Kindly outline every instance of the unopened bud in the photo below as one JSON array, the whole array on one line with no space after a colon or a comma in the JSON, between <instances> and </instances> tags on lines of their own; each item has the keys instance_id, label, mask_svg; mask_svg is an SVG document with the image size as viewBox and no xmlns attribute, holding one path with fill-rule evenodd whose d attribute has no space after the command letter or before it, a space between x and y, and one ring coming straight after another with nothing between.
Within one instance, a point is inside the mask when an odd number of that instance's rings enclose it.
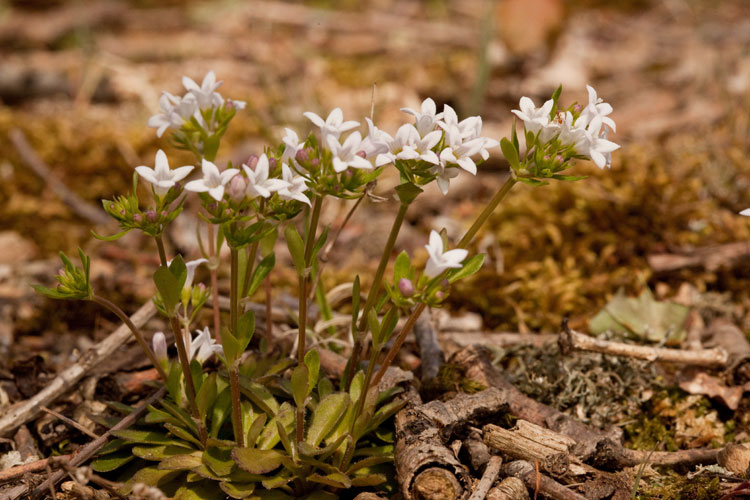
<instances>
[{"instance_id":1,"label":"unopened bud","mask_svg":"<svg viewBox=\"0 0 750 500\"><path fill-rule=\"evenodd\" d=\"M576 113L580 113L582 110L583 109L581 105L579 104L575 104L573 108L573 111Z\"/></svg>"},{"instance_id":2,"label":"unopened bud","mask_svg":"<svg viewBox=\"0 0 750 500\"><path fill-rule=\"evenodd\" d=\"M148 210L145 215L146 215L147 222L148 221L153 223L157 221L157 216L155 211L153 210Z\"/></svg>"},{"instance_id":3,"label":"unopened bud","mask_svg":"<svg viewBox=\"0 0 750 500\"><path fill-rule=\"evenodd\" d=\"M231 209L227 208L224 211L224 215L228 217L229 217L233 214L232 213Z\"/></svg>"},{"instance_id":4,"label":"unopened bud","mask_svg":"<svg viewBox=\"0 0 750 500\"><path fill-rule=\"evenodd\" d=\"M551 155L546 155L543 157L544 161L549 161L551 157L549 156Z\"/></svg>"},{"instance_id":5,"label":"unopened bud","mask_svg":"<svg viewBox=\"0 0 750 500\"><path fill-rule=\"evenodd\" d=\"M443 300L445 296L445 294L441 291L437 291L435 295L438 300Z\"/></svg>"},{"instance_id":6,"label":"unopened bud","mask_svg":"<svg viewBox=\"0 0 750 500\"><path fill-rule=\"evenodd\" d=\"M257 155L253 154L248 159L246 163L249 168L254 171L257 165L259 158Z\"/></svg>"},{"instance_id":7,"label":"unopened bud","mask_svg":"<svg viewBox=\"0 0 750 500\"><path fill-rule=\"evenodd\" d=\"M358 151L360 152L355 153L359 156L363 158L366 158L366 155L365 151Z\"/></svg>"},{"instance_id":8,"label":"unopened bud","mask_svg":"<svg viewBox=\"0 0 750 500\"><path fill-rule=\"evenodd\" d=\"M121 211L120 209L120 215L124 216L125 214L126 216L126 212L123 208Z\"/></svg>"},{"instance_id":9,"label":"unopened bud","mask_svg":"<svg viewBox=\"0 0 750 500\"><path fill-rule=\"evenodd\" d=\"M450 281L447 279L443 279L441 282L442 287L445 288L449 287L450 285Z\"/></svg>"},{"instance_id":10,"label":"unopened bud","mask_svg":"<svg viewBox=\"0 0 750 500\"><path fill-rule=\"evenodd\" d=\"M156 332L153 337L152 340L153 349L156 360L164 367L168 364L168 356L167 349L166 338L163 332Z\"/></svg>"},{"instance_id":11,"label":"unopened bud","mask_svg":"<svg viewBox=\"0 0 750 500\"><path fill-rule=\"evenodd\" d=\"M230 111L234 109L235 108L235 104L234 103L231 99L227 99L226 102L225 108Z\"/></svg>"},{"instance_id":12,"label":"unopened bud","mask_svg":"<svg viewBox=\"0 0 750 500\"><path fill-rule=\"evenodd\" d=\"M297 162L302 163L306 163L309 159L309 154L307 149L301 149L295 154L295 158Z\"/></svg>"},{"instance_id":13,"label":"unopened bud","mask_svg":"<svg viewBox=\"0 0 750 500\"><path fill-rule=\"evenodd\" d=\"M399 281L398 286L399 290L403 296L407 297L411 297L414 293L414 286L411 280L402 277Z\"/></svg>"},{"instance_id":14,"label":"unopened bud","mask_svg":"<svg viewBox=\"0 0 750 500\"><path fill-rule=\"evenodd\" d=\"M160 214L161 218L167 218L169 214L167 211L162 211Z\"/></svg>"},{"instance_id":15,"label":"unopened bud","mask_svg":"<svg viewBox=\"0 0 750 500\"><path fill-rule=\"evenodd\" d=\"M269 168L269 172L276 168L277 162L278 161L274 158L269 158L268 160Z\"/></svg>"},{"instance_id":16,"label":"unopened bud","mask_svg":"<svg viewBox=\"0 0 750 500\"><path fill-rule=\"evenodd\" d=\"M133 221L136 223L141 223L143 219L142 215L137 213L133 215Z\"/></svg>"},{"instance_id":17,"label":"unopened bud","mask_svg":"<svg viewBox=\"0 0 750 500\"><path fill-rule=\"evenodd\" d=\"M557 155L555 159L558 164L560 164L564 163L565 160L563 156L561 155Z\"/></svg>"},{"instance_id":18,"label":"unopened bud","mask_svg":"<svg viewBox=\"0 0 750 500\"><path fill-rule=\"evenodd\" d=\"M228 193L233 202L237 202L241 201L245 196L245 191L247 186L244 178L240 175L235 175L230 182L228 189Z\"/></svg>"},{"instance_id":19,"label":"unopened bud","mask_svg":"<svg viewBox=\"0 0 750 500\"><path fill-rule=\"evenodd\" d=\"M211 202L208 206L208 210L211 212L215 212L217 208L217 204L213 202Z\"/></svg>"},{"instance_id":20,"label":"unopened bud","mask_svg":"<svg viewBox=\"0 0 750 500\"><path fill-rule=\"evenodd\" d=\"M310 164L312 168L316 168L319 167L320 163L320 159L318 158L313 158Z\"/></svg>"}]
</instances>

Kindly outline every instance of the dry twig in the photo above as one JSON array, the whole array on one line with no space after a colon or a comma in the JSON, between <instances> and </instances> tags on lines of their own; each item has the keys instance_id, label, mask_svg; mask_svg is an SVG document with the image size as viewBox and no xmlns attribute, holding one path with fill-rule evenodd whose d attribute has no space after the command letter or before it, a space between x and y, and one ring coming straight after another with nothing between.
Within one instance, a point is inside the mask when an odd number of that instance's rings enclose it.
<instances>
[{"instance_id":1,"label":"dry twig","mask_svg":"<svg viewBox=\"0 0 750 500\"><path fill-rule=\"evenodd\" d=\"M502 458L496 455L491 457L484 472L484 474L469 498L469 500L484 500L489 490L498 478L500 470L500 466L502 465Z\"/></svg>"}]
</instances>

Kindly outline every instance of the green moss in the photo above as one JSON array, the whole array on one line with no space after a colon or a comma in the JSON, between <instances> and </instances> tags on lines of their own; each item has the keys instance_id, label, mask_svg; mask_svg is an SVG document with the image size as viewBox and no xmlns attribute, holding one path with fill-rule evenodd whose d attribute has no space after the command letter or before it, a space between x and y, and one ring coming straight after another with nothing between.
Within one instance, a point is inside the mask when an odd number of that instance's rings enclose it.
<instances>
[{"instance_id":1,"label":"green moss","mask_svg":"<svg viewBox=\"0 0 750 500\"><path fill-rule=\"evenodd\" d=\"M651 483L643 486L639 491L635 498L639 500L714 500L722 495L721 485L718 477L699 476L688 479L686 476L680 475L670 471L666 474L659 477L657 481Z\"/></svg>"}]
</instances>

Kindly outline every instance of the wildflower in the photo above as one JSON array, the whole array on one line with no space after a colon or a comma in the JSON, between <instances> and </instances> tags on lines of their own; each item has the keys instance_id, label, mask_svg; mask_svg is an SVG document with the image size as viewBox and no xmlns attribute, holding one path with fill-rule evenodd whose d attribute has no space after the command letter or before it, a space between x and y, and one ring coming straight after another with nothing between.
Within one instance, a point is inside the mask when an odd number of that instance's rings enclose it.
<instances>
[{"instance_id":1,"label":"wildflower","mask_svg":"<svg viewBox=\"0 0 750 500\"><path fill-rule=\"evenodd\" d=\"M541 108L536 108L532 99L524 96L520 100L519 106L521 110L512 110L512 113L522 120L527 131L536 133L549 124L550 120L550 114L553 104L553 100L551 99L545 102Z\"/></svg>"},{"instance_id":2,"label":"wildflower","mask_svg":"<svg viewBox=\"0 0 750 500\"><path fill-rule=\"evenodd\" d=\"M460 167L475 176L477 171L475 162L471 157L481 151L485 144L484 138L477 138L464 141L460 130L455 126L451 126L445 133L446 144L451 150L450 154L456 159L451 160ZM449 154L446 159L450 158Z\"/></svg>"},{"instance_id":3,"label":"wildflower","mask_svg":"<svg viewBox=\"0 0 750 500\"><path fill-rule=\"evenodd\" d=\"M439 156L431 149L436 146L442 137L442 131L434 130L428 133L423 137L417 137L408 144L404 145L402 151L395 156L400 159L420 159L429 163L435 164L439 164Z\"/></svg>"},{"instance_id":4,"label":"wildflower","mask_svg":"<svg viewBox=\"0 0 750 500\"><path fill-rule=\"evenodd\" d=\"M242 167L248 178L246 192L249 197L254 198L259 196L265 198L269 198L272 193L288 187L289 183L281 179L269 178L269 160L265 153L250 163L255 163L254 169L243 163Z\"/></svg>"},{"instance_id":5,"label":"wildflower","mask_svg":"<svg viewBox=\"0 0 750 500\"><path fill-rule=\"evenodd\" d=\"M193 95L189 94L183 97L178 97L164 91L160 99L160 105L161 113L151 116L146 124L150 127L157 128L157 136L161 137L167 128L175 128L179 129L198 109L198 105L197 101Z\"/></svg>"},{"instance_id":6,"label":"wildflower","mask_svg":"<svg viewBox=\"0 0 750 500\"><path fill-rule=\"evenodd\" d=\"M420 138L419 132L417 130L412 124L403 124L397 131L395 136L388 141L388 152L378 154L376 158L376 164L378 166L393 162L398 157L397 155L402 152L405 147L414 145Z\"/></svg>"},{"instance_id":7,"label":"wildflower","mask_svg":"<svg viewBox=\"0 0 750 500\"><path fill-rule=\"evenodd\" d=\"M374 157L376 158L375 165L379 167L391 162L393 160L386 155L390 152L389 144L394 140L389 134L377 128L369 118L365 118L368 126L368 136L364 138L361 144L362 151L364 151L367 159Z\"/></svg>"},{"instance_id":8,"label":"wildflower","mask_svg":"<svg viewBox=\"0 0 750 500\"><path fill-rule=\"evenodd\" d=\"M221 106L223 99L220 94L214 91L224 82L220 81L216 82L216 75L211 69L204 78L200 86L193 80L187 76L183 76L182 81L183 85L188 92L195 97L200 109L204 109L208 108Z\"/></svg>"},{"instance_id":9,"label":"wildflower","mask_svg":"<svg viewBox=\"0 0 750 500\"><path fill-rule=\"evenodd\" d=\"M454 164L457 160L450 147L449 147L440 152L439 159L439 164L431 169L431 173L437 175L436 180L437 184L443 195L448 193L450 183L450 179L454 178L459 175L459 170L456 168L449 167L449 164Z\"/></svg>"},{"instance_id":10,"label":"wildflower","mask_svg":"<svg viewBox=\"0 0 750 500\"><path fill-rule=\"evenodd\" d=\"M224 355L222 345L216 343L216 341L211 335L208 327L206 327L202 330L196 330L197 336L192 339L189 333L184 334L190 359L195 360L202 364L214 354Z\"/></svg>"},{"instance_id":11,"label":"wildflower","mask_svg":"<svg viewBox=\"0 0 750 500\"><path fill-rule=\"evenodd\" d=\"M745 209L738 213L741 215L746 216L750 216L750 208L746 209Z\"/></svg>"},{"instance_id":12,"label":"wildflower","mask_svg":"<svg viewBox=\"0 0 750 500\"><path fill-rule=\"evenodd\" d=\"M415 127L420 136L424 136L433 130L438 122L442 117L443 113L436 114L436 105L432 98L427 98L422 102L420 111L417 111L410 108L401 108L401 111L413 115L416 119Z\"/></svg>"},{"instance_id":13,"label":"wildflower","mask_svg":"<svg viewBox=\"0 0 750 500\"><path fill-rule=\"evenodd\" d=\"M208 260L204 258L200 258L185 262L186 270L187 270L185 282L182 289L187 289L191 288L194 280L195 271L198 266L202 264L208 263Z\"/></svg>"},{"instance_id":14,"label":"wildflower","mask_svg":"<svg viewBox=\"0 0 750 500\"><path fill-rule=\"evenodd\" d=\"M339 141L330 135L326 138L328 147L333 155L333 164L334 170L338 173L342 172L349 167L360 169L373 169L372 165L363 157L358 154L361 150L361 146L362 140L360 132L356 131L349 135L342 145Z\"/></svg>"},{"instance_id":15,"label":"wildflower","mask_svg":"<svg viewBox=\"0 0 750 500\"><path fill-rule=\"evenodd\" d=\"M227 99L226 106L227 108L232 109L241 110L245 108L246 107L246 103L247 102L234 99Z\"/></svg>"},{"instance_id":16,"label":"wildflower","mask_svg":"<svg viewBox=\"0 0 750 500\"><path fill-rule=\"evenodd\" d=\"M166 338L163 332L156 332L152 339L152 344L154 353L156 359L159 363L165 369L168 364L168 356L167 349Z\"/></svg>"},{"instance_id":17,"label":"wildflower","mask_svg":"<svg viewBox=\"0 0 750 500\"><path fill-rule=\"evenodd\" d=\"M597 116L591 122L585 132L583 140L576 144L575 148L578 153L589 156L592 161L601 169L610 165L611 161L611 153L621 146L611 141L607 140L607 130L601 131L603 124L602 118Z\"/></svg>"},{"instance_id":18,"label":"wildflower","mask_svg":"<svg viewBox=\"0 0 750 500\"><path fill-rule=\"evenodd\" d=\"M430 278L436 277L444 271L448 269L457 268L461 268L461 263L468 256L468 251L464 249L456 249L445 252L442 237L434 230L430 232L429 240L429 244L425 246L429 255L429 258L425 267L424 274Z\"/></svg>"},{"instance_id":19,"label":"wildflower","mask_svg":"<svg viewBox=\"0 0 750 500\"><path fill-rule=\"evenodd\" d=\"M154 192L159 196L166 194L177 182L183 179L193 170L194 166L183 166L172 170L170 169L167 157L163 150L159 149L156 154L155 159L155 166L153 169L146 166L138 166L135 169L139 176L153 184Z\"/></svg>"},{"instance_id":20,"label":"wildflower","mask_svg":"<svg viewBox=\"0 0 750 500\"><path fill-rule=\"evenodd\" d=\"M300 142L297 133L293 130L285 127L285 135L282 139L282 141L285 146L281 159L282 162L287 162L291 159L296 158L297 153L303 148L305 142Z\"/></svg>"},{"instance_id":21,"label":"wildflower","mask_svg":"<svg viewBox=\"0 0 750 500\"><path fill-rule=\"evenodd\" d=\"M229 183L229 186L227 190L229 196L231 200L235 202L239 202L245 198L245 194L247 186L245 179L240 175L235 175Z\"/></svg>"},{"instance_id":22,"label":"wildflower","mask_svg":"<svg viewBox=\"0 0 750 500\"><path fill-rule=\"evenodd\" d=\"M598 117L601 119L602 123L610 127L613 132L616 132L616 124L608 115L612 113L613 107L599 98L595 89L589 85L586 85L589 98L589 103L582 111L578 119L581 125L586 125L592 122L594 118Z\"/></svg>"},{"instance_id":23,"label":"wildflower","mask_svg":"<svg viewBox=\"0 0 750 500\"><path fill-rule=\"evenodd\" d=\"M185 185L185 189L196 192L208 192L210 196L217 201L221 201L224 195L225 190L225 186L235 175L239 173L239 169L227 169L222 172L220 172L215 164L203 158L202 165L203 178L189 182Z\"/></svg>"},{"instance_id":24,"label":"wildflower","mask_svg":"<svg viewBox=\"0 0 750 500\"><path fill-rule=\"evenodd\" d=\"M411 297L414 293L415 290L412 281L404 277L399 280L398 285L399 290L401 294L405 297Z\"/></svg>"},{"instance_id":25,"label":"wildflower","mask_svg":"<svg viewBox=\"0 0 750 500\"><path fill-rule=\"evenodd\" d=\"M284 200L296 200L311 206L310 199L303 193L307 190L306 179L301 176L295 176L287 164L282 164L282 178L287 184L286 186L278 190L278 196Z\"/></svg>"},{"instance_id":26,"label":"wildflower","mask_svg":"<svg viewBox=\"0 0 750 500\"><path fill-rule=\"evenodd\" d=\"M342 133L355 128L359 126L359 122L353 121L343 121L343 113L341 109L337 107L332 111L325 120L313 112L305 112L303 115L313 122L313 124L320 128L321 136L321 143L326 144L326 138L330 135L338 139Z\"/></svg>"}]
</instances>

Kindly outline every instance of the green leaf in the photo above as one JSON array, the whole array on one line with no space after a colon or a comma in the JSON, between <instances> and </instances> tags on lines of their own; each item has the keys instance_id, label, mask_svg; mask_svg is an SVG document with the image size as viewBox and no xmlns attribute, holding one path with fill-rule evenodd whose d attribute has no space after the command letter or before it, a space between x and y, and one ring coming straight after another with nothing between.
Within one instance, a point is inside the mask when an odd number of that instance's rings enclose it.
<instances>
[{"instance_id":1,"label":"green leaf","mask_svg":"<svg viewBox=\"0 0 750 500\"><path fill-rule=\"evenodd\" d=\"M357 275L354 281L352 291L352 331L355 332L357 331L356 324L358 318L361 298L360 293L360 282L359 275Z\"/></svg>"},{"instance_id":2,"label":"green leaf","mask_svg":"<svg viewBox=\"0 0 750 500\"><path fill-rule=\"evenodd\" d=\"M173 500L220 500L224 498L224 495L214 482L202 480L198 482L180 487L174 495Z\"/></svg>"},{"instance_id":3,"label":"green leaf","mask_svg":"<svg viewBox=\"0 0 750 500\"><path fill-rule=\"evenodd\" d=\"M218 476L228 476L232 471L236 463L232 460L231 449L223 448L210 447L203 452L202 457L202 462Z\"/></svg>"},{"instance_id":4,"label":"green leaf","mask_svg":"<svg viewBox=\"0 0 750 500\"><path fill-rule=\"evenodd\" d=\"M293 428L295 420L296 411L287 401L279 407L279 410L275 417L268 422L259 437L256 446L261 449L271 449L278 443L280 439L276 422L280 421L287 430Z\"/></svg>"},{"instance_id":5,"label":"green leaf","mask_svg":"<svg viewBox=\"0 0 750 500\"><path fill-rule=\"evenodd\" d=\"M517 170L521 168L519 157L519 153L513 143L506 138L502 138L500 143L502 152L504 156L514 170Z\"/></svg>"},{"instance_id":6,"label":"green leaf","mask_svg":"<svg viewBox=\"0 0 750 500\"><path fill-rule=\"evenodd\" d=\"M217 135L212 135L205 138L203 142L203 154L205 158L209 161L214 161L220 144L220 137Z\"/></svg>"},{"instance_id":7,"label":"green leaf","mask_svg":"<svg viewBox=\"0 0 750 500\"><path fill-rule=\"evenodd\" d=\"M263 429L265 425L268 416L264 413L260 413L255 419L252 423L252 425L248 427L246 439L246 446L253 446L257 440Z\"/></svg>"},{"instance_id":8,"label":"green leaf","mask_svg":"<svg viewBox=\"0 0 750 500\"><path fill-rule=\"evenodd\" d=\"M238 331L235 335L238 341L238 348L239 350L238 355L245 351L251 340L255 330L255 321L254 312L248 309L238 320L238 326L237 324Z\"/></svg>"},{"instance_id":9,"label":"green leaf","mask_svg":"<svg viewBox=\"0 0 750 500\"><path fill-rule=\"evenodd\" d=\"M130 492L134 484L141 483L151 486L160 487L168 483L180 474L180 471L168 470L160 470L155 467L144 467L137 470L137 472L129 479L120 492L126 494Z\"/></svg>"},{"instance_id":10,"label":"green leaf","mask_svg":"<svg viewBox=\"0 0 750 500\"><path fill-rule=\"evenodd\" d=\"M533 178L527 177L518 177L517 180L523 183L533 186L537 187L546 185L549 183L547 182L538 180Z\"/></svg>"},{"instance_id":11,"label":"green leaf","mask_svg":"<svg viewBox=\"0 0 750 500\"><path fill-rule=\"evenodd\" d=\"M380 345L380 323L379 323L376 311L372 308L369 308L367 315L367 320L368 326L372 334L373 341L379 345Z\"/></svg>"},{"instance_id":12,"label":"green leaf","mask_svg":"<svg viewBox=\"0 0 750 500\"><path fill-rule=\"evenodd\" d=\"M291 386L295 404L299 408L303 408L305 405L305 400L307 396L307 392L309 375L307 366L303 365L299 365L293 369L291 376Z\"/></svg>"},{"instance_id":13,"label":"green leaf","mask_svg":"<svg viewBox=\"0 0 750 500\"><path fill-rule=\"evenodd\" d=\"M122 429L110 432L115 436L131 442L147 444L164 445L172 445L184 447L190 447L187 444L169 437L167 435L152 431L147 431L131 429Z\"/></svg>"},{"instance_id":14,"label":"green leaf","mask_svg":"<svg viewBox=\"0 0 750 500\"><path fill-rule=\"evenodd\" d=\"M218 437L221 427L229 416L231 411L231 391L228 386L219 393L213 406L211 415L209 437Z\"/></svg>"},{"instance_id":15,"label":"green leaf","mask_svg":"<svg viewBox=\"0 0 750 500\"><path fill-rule=\"evenodd\" d=\"M468 258L464 261L461 268L449 273L447 276L448 282L453 283L464 278L471 276L480 270L483 264L485 256L484 254L478 254Z\"/></svg>"},{"instance_id":16,"label":"green leaf","mask_svg":"<svg viewBox=\"0 0 750 500\"><path fill-rule=\"evenodd\" d=\"M266 491L258 491L254 496L250 497L250 500L291 500L294 498L289 495L281 491L277 490L270 490Z\"/></svg>"},{"instance_id":17,"label":"green leaf","mask_svg":"<svg viewBox=\"0 0 750 500\"><path fill-rule=\"evenodd\" d=\"M334 429L336 425L343 416L349 403L349 395L343 392L331 393L321 401L313 413L309 429L308 429L306 441L314 446L318 446L323 439Z\"/></svg>"},{"instance_id":18,"label":"green leaf","mask_svg":"<svg viewBox=\"0 0 750 500\"><path fill-rule=\"evenodd\" d=\"M190 470L201 465L202 463L202 454L199 450L194 452L175 455L167 458L161 461L157 467L161 470Z\"/></svg>"},{"instance_id":19,"label":"green leaf","mask_svg":"<svg viewBox=\"0 0 750 500\"><path fill-rule=\"evenodd\" d=\"M304 243L295 226L290 223L285 230L285 236L288 248L298 275L303 276L306 268L304 256Z\"/></svg>"},{"instance_id":20,"label":"green leaf","mask_svg":"<svg viewBox=\"0 0 750 500\"><path fill-rule=\"evenodd\" d=\"M362 476L356 476L351 479L351 485L354 487L361 487L376 486L383 483L387 481L387 477L383 474L369 474Z\"/></svg>"},{"instance_id":21,"label":"green leaf","mask_svg":"<svg viewBox=\"0 0 750 500\"><path fill-rule=\"evenodd\" d=\"M550 177L557 180L566 181L577 181L586 179L589 176L579 176L567 175L555 174Z\"/></svg>"},{"instance_id":22,"label":"green leaf","mask_svg":"<svg viewBox=\"0 0 750 500\"><path fill-rule=\"evenodd\" d=\"M247 290L244 296L250 296L256 292L267 276L275 266L275 253L271 253L262 259L254 271Z\"/></svg>"},{"instance_id":23,"label":"green leaf","mask_svg":"<svg viewBox=\"0 0 750 500\"><path fill-rule=\"evenodd\" d=\"M319 474L315 473L310 475L305 479L308 481L315 482L336 488L347 489L351 487L351 481L349 477L342 473L334 473L323 476Z\"/></svg>"},{"instance_id":24,"label":"green leaf","mask_svg":"<svg viewBox=\"0 0 750 500\"><path fill-rule=\"evenodd\" d=\"M172 456L184 454L193 451L192 449L178 446L168 445L158 445L154 446L134 446L132 449L132 455L150 461L161 461Z\"/></svg>"},{"instance_id":25,"label":"green leaf","mask_svg":"<svg viewBox=\"0 0 750 500\"><path fill-rule=\"evenodd\" d=\"M393 460L393 456L370 456L352 464L346 471L347 474L351 474L356 471L363 468L367 467L371 467L379 464L391 462Z\"/></svg>"},{"instance_id":26,"label":"green leaf","mask_svg":"<svg viewBox=\"0 0 750 500\"><path fill-rule=\"evenodd\" d=\"M229 366L227 368L229 369L239 357L241 353L240 346L240 342L229 330L225 325L220 328L220 335L222 342L223 352Z\"/></svg>"},{"instance_id":27,"label":"green leaf","mask_svg":"<svg viewBox=\"0 0 750 500\"><path fill-rule=\"evenodd\" d=\"M181 294L181 287L177 279L166 266L160 266L158 270L154 273L154 281L161 297L169 318L173 316L176 305L180 302Z\"/></svg>"},{"instance_id":28,"label":"green leaf","mask_svg":"<svg viewBox=\"0 0 750 500\"><path fill-rule=\"evenodd\" d=\"M169 270L175 276L180 286L180 290L184 286L187 276L187 268L183 259L181 255L178 254L172 261L169 265Z\"/></svg>"},{"instance_id":29,"label":"green leaf","mask_svg":"<svg viewBox=\"0 0 750 500\"><path fill-rule=\"evenodd\" d=\"M313 247L312 251L311 260L316 260L318 254L324 245L327 239L329 231L329 226L325 226L325 227L316 241Z\"/></svg>"},{"instance_id":30,"label":"green leaf","mask_svg":"<svg viewBox=\"0 0 750 500\"><path fill-rule=\"evenodd\" d=\"M97 452L97 456L100 457L107 454L112 453L119 450L125 446L128 446L132 444L123 439L114 439L105 445Z\"/></svg>"},{"instance_id":31,"label":"green leaf","mask_svg":"<svg viewBox=\"0 0 750 500\"><path fill-rule=\"evenodd\" d=\"M243 499L249 497L254 492L255 488L255 483L220 482L219 487L230 497L234 499Z\"/></svg>"},{"instance_id":32,"label":"green leaf","mask_svg":"<svg viewBox=\"0 0 750 500\"><path fill-rule=\"evenodd\" d=\"M409 272L411 267L410 257L406 251L402 251L397 257L394 264L394 284L397 286L401 278L410 278Z\"/></svg>"},{"instance_id":33,"label":"green leaf","mask_svg":"<svg viewBox=\"0 0 750 500\"><path fill-rule=\"evenodd\" d=\"M96 231L92 230L90 232L93 237L99 240L108 242L115 241L121 238L134 229L132 227L120 232L113 235L108 236L100 235Z\"/></svg>"},{"instance_id":34,"label":"green leaf","mask_svg":"<svg viewBox=\"0 0 750 500\"><path fill-rule=\"evenodd\" d=\"M511 141L512 145L516 151L520 151L519 143L517 135L516 122L516 118L514 115L513 120L512 128Z\"/></svg>"},{"instance_id":35,"label":"green leaf","mask_svg":"<svg viewBox=\"0 0 750 500\"><path fill-rule=\"evenodd\" d=\"M280 451L272 449L266 450L244 447L246 448L236 448L232 450L232 457L239 467L248 472L255 474L265 474L274 470L281 466L283 455Z\"/></svg>"},{"instance_id":36,"label":"green leaf","mask_svg":"<svg viewBox=\"0 0 750 500\"><path fill-rule=\"evenodd\" d=\"M318 382L320 367L320 356L317 349L312 349L306 353L304 359L304 363L308 370L308 378L307 397L311 394Z\"/></svg>"},{"instance_id":37,"label":"green leaf","mask_svg":"<svg viewBox=\"0 0 750 500\"><path fill-rule=\"evenodd\" d=\"M399 184L395 189L398 196L399 200L402 204L408 204L412 203L419 194L423 192L423 190L414 184L410 182Z\"/></svg>"},{"instance_id":38,"label":"green leaf","mask_svg":"<svg viewBox=\"0 0 750 500\"><path fill-rule=\"evenodd\" d=\"M172 424L166 423L162 425L174 435L180 439L194 444L197 447L201 447L202 445L200 441L188 431L181 427L176 426Z\"/></svg>"},{"instance_id":39,"label":"green leaf","mask_svg":"<svg viewBox=\"0 0 750 500\"><path fill-rule=\"evenodd\" d=\"M279 404L265 386L256 382L241 377L240 382L241 390L248 398L265 412L271 415L275 415L279 410Z\"/></svg>"},{"instance_id":40,"label":"green leaf","mask_svg":"<svg viewBox=\"0 0 750 500\"><path fill-rule=\"evenodd\" d=\"M398 308L392 306L386 313L381 324L380 330L379 341L380 346L387 343L398 322Z\"/></svg>"},{"instance_id":41,"label":"green leaf","mask_svg":"<svg viewBox=\"0 0 750 500\"><path fill-rule=\"evenodd\" d=\"M550 112L550 121L554 118L558 108L558 101L562 91L562 85L560 84L555 91L552 96L553 104L553 106Z\"/></svg>"},{"instance_id":42,"label":"green leaf","mask_svg":"<svg viewBox=\"0 0 750 500\"><path fill-rule=\"evenodd\" d=\"M131 461L135 458L130 449L126 449L110 453L93 461L91 464L92 469L97 472L108 472L114 470Z\"/></svg>"},{"instance_id":43,"label":"green leaf","mask_svg":"<svg viewBox=\"0 0 750 500\"><path fill-rule=\"evenodd\" d=\"M196 403L200 416L205 420L206 416L216 400L217 395L216 378L216 373L210 373L201 385L200 389L196 395Z\"/></svg>"}]
</instances>

